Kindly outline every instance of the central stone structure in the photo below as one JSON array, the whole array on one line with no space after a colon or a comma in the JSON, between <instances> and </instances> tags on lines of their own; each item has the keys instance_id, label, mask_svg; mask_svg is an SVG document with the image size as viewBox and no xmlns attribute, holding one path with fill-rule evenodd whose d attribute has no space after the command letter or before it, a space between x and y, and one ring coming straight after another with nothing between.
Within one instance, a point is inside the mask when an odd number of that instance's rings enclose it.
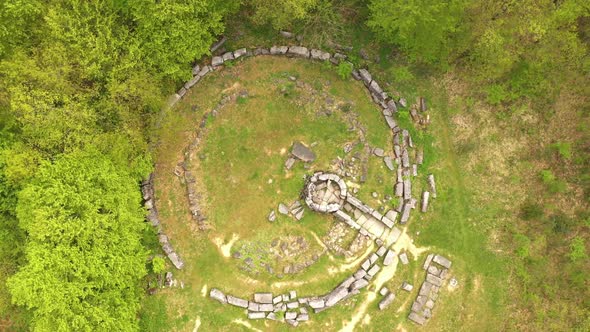
<instances>
[{"instance_id":1,"label":"central stone structure","mask_svg":"<svg viewBox=\"0 0 590 332\"><path fill-rule=\"evenodd\" d=\"M326 213L332 213L338 211L342 207L347 196L347 187L344 181L337 174L321 173L316 173L309 178L304 189L305 201L309 208L315 211Z\"/></svg>"}]
</instances>

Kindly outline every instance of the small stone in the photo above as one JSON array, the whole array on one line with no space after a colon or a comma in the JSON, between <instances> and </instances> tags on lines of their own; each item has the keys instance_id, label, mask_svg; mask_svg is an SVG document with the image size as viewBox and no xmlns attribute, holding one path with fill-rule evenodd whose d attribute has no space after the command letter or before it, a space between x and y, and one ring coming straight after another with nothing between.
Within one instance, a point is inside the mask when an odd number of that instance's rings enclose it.
<instances>
[{"instance_id":1,"label":"small stone","mask_svg":"<svg viewBox=\"0 0 590 332\"><path fill-rule=\"evenodd\" d=\"M288 31L284 31L282 30L279 32L281 36L288 39L293 38L294 34Z\"/></svg>"},{"instance_id":2,"label":"small stone","mask_svg":"<svg viewBox=\"0 0 590 332\"><path fill-rule=\"evenodd\" d=\"M375 148L373 151L374 154L379 157L383 157L384 155L384 150L380 148Z\"/></svg>"},{"instance_id":3,"label":"small stone","mask_svg":"<svg viewBox=\"0 0 590 332\"><path fill-rule=\"evenodd\" d=\"M404 252L399 255L399 258L402 264L407 265L409 262L407 255L407 254L408 253Z\"/></svg>"},{"instance_id":4,"label":"small stone","mask_svg":"<svg viewBox=\"0 0 590 332\"><path fill-rule=\"evenodd\" d=\"M276 219L276 214L274 210L273 210L269 213L268 218L268 219L270 222L274 222Z\"/></svg>"},{"instance_id":5,"label":"small stone","mask_svg":"<svg viewBox=\"0 0 590 332\"><path fill-rule=\"evenodd\" d=\"M389 249L385 255L383 263L384 266L386 266L390 265L395 257L395 253L393 250Z\"/></svg>"},{"instance_id":6,"label":"small stone","mask_svg":"<svg viewBox=\"0 0 590 332\"><path fill-rule=\"evenodd\" d=\"M288 215L289 214L289 210L287 206L285 204L281 203L280 203L278 207L279 214L280 213L286 215Z\"/></svg>"},{"instance_id":7,"label":"small stone","mask_svg":"<svg viewBox=\"0 0 590 332\"><path fill-rule=\"evenodd\" d=\"M405 290L406 291L411 292L413 288L413 285L409 284L408 282L404 281L402 284L401 289Z\"/></svg>"},{"instance_id":8,"label":"small stone","mask_svg":"<svg viewBox=\"0 0 590 332\"><path fill-rule=\"evenodd\" d=\"M386 287L382 287L379 292L380 295L383 296L384 296L389 293L389 289Z\"/></svg>"},{"instance_id":9,"label":"small stone","mask_svg":"<svg viewBox=\"0 0 590 332\"><path fill-rule=\"evenodd\" d=\"M372 195L373 198L378 198L378 193L377 192L373 192Z\"/></svg>"},{"instance_id":10,"label":"small stone","mask_svg":"<svg viewBox=\"0 0 590 332\"><path fill-rule=\"evenodd\" d=\"M379 306L378 304L380 310L384 310L386 308L392 303L395 298L395 294L391 293L386 294L388 295L383 296L385 297L380 301Z\"/></svg>"}]
</instances>

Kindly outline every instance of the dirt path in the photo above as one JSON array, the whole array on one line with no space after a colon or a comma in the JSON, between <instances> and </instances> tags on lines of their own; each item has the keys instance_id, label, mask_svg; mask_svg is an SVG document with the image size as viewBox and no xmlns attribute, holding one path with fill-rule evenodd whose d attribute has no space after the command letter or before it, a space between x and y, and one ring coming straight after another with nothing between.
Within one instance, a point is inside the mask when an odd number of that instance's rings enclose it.
<instances>
[{"instance_id":1,"label":"dirt path","mask_svg":"<svg viewBox=\"0 0 590 332\"><path fill-rule=\"evenodd\" d=\"M262 330L255 328L247 321L242 319L236 319L232 321L232 323L240 325L242 325L253 331L259 332L263 332Z\"/></svg>"},{"instance_id":2,"label":"dirt path","mask_svg":"<svg viewBox=\"0 0 590 332\"><path fill-rule=\"evenodd\" d=\"M223 243L223 239L219 237L216 237L212 240L218 248L223 256L224 257L229 258L231 254L231 248L235 242L239 239L239 235L235 233L233 235L232 233L232 238L225 244Z\"/></svg>"}]
</instances>

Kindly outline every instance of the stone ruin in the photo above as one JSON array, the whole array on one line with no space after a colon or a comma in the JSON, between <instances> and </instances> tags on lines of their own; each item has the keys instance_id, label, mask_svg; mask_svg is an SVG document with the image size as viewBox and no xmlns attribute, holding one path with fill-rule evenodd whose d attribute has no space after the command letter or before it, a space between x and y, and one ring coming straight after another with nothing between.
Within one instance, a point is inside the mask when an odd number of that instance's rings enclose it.
<instances>
[{"instance_id":1,"label":"stone ruin","mask_svg":"<svg viewBox=\"0 0 590 332\"><path fill-rule=\"evenodd\" d=\"M311 312L317 313L328 309L359 293L383 267L391 264L396 257L404 264L409 264L406 253L397 253L390 248L399 238L401 230L394 226L400 213L399 224L405 224L409 219L411 210L416 208L417 199L412 196L411 178L418 176L418 165L423 164L423 152L420 148L410 153L415 146L408 131L400 128L393 117L398 106L407 107L407 101L402 98L396 101L388 95L366 69L353 69L352 78L363 82L375 103L381 108L385 122L392 131L394 147L391 155L380 149L372 149L375 155L382 158L388 169L396 172L396 183L393 191L400 201L396 209L382 213L359 200L349 192L346 182L337 174L318 172L308 178L302 195L307 206L314 211L331 214L364 236L375 240L379 247L377 251L369 255L357 271L343 281L327 294L297 298L295 291L275 296L270 293L255 293L252 301L225 294L217 288L212 288L209 294L212 299L247 310L249 319L260 319L283 320L277 314L284 313L284 321L293 326L309 320ZM274 46L269 49L261 48L250 50L243 48L212 57L210 65L196 65L192 70L193 78L185 83L179 91L168 99L166 107L171 107L205 76L228 61L251 56L281 56L307 58L318 61L328 61L335 65L348 61L346 55L298 46ZM432 308L451 263L441 255L429 255L425 267L427 274L408 319L423 325L431 315ZM180 269L184 264L171 246L166 235L160 232L159 221L153 195L153 175L142 186L146 208L150 211L147 220L159 229L161 246L173 264ZM179 174L184 173L191 213L199 225L199 229L204 230L206 217L201 212L194 184L197 180L186 170L186 163L179 163ZM436 188L433 174L427 176L428 189L422 193L420 210L426 213L430 198L436 198ZM383 287L379 292L382 297L378 305L380 310L387 308L395 299L395 293ZM300 160L307 161L315 159L312 151L310 155L302 144L293 147L292 155ZM202 137L202 131L198 131L196 137L185 152L185 162L189 162ZM279 213L292 214L299 220L303 215L301 205L293 210L279 206ZM203 129L211 111L204 114L199 128ZM413 286L404 281L400 289L411 291ZM426 101L419 98L420 111L426 111ZM421 118L417 114L417 107L412 107L412 119ZM277 217L273 210L268 218L271 222ZM217 49L223 44L223 40L211 47ZM415 162L411 162L410 155L415 156ZM292 166L293 160L286 165ZM366 168L363 173L366 179Z\"/></svg>"}]
</instances>

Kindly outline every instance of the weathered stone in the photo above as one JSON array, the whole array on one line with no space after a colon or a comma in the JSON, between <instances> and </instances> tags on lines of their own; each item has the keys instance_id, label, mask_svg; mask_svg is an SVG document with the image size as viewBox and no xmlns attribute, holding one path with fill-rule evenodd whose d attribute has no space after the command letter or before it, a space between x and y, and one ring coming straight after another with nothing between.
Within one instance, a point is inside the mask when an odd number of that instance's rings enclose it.
<instances>
[{"instance_id":1,"label":"weathered stone","mask_svg":"<svg viewBox=\"0 0 590 332\"><path fill-rule=\"evenodd\" d=\"M287 308L290 309L295 309L299 307L299 303L295 301L293 302L291 302L287 303Z\"/></svg>"},{"instance_id":2,"label":"weathered stone","mask_svg":"<svg viewBox=\"0 0 590 332\"><path fill-rule=\"evenodd\" d=\"M227 52L222 55L222 57L224 62L227 61L234 60L234 57L233 52Z\"/></svg>"},{"instance_id":3,"label":"weathered stone","mask_svg":"<svg viewBox=\"0 0 590 332\"><path fill-rule=\"evenodd\" d=\"M407 102L405 98L400 98L399 101L398 101L401 106L405 108L407 107Z\"/></svg>"},{"instance_id":4,"label":"weathered stone","mask_svg":"<svg viewBox=\"0 0 590 332\"><path fill-rule=\"evenodd\" d=\"M325 304L328 308L334 305L344 298L348 293L348 289L343 287L338 287L329 294L326 296L326 300Z\"/></svg>"},{"instance_id":5,"label":"weathered stone","mask_svg":"<svg viewBox=\"0 0 590 332\"><path fill-rule=\"evenodd\" d=\"M416 177L417 175L418 177L418 171L417 164L412 164L412 176Z\"/></svg>"},{"instance_id":6,"label":"weathered stone","mask_svg":"<svg viewBox=\"0 0 590 332\"><path fill-rule=\"evenodd\" d=\"M395 223L396 219L397 221L398 212L397 212L394 210L390 210L386 212L385 217L386 217L390 220Z\"/></svg>"},{"instance_id":7,"label":"weathered stone","mask_svg":"<svg viewBox=\"0 0 590 332\"><path fill-rule=\"evenodd\" d=\"M275 55L279 55L286 54L288 50L288 47L286 46L272 46L270 49L270 54Z\"/></svg>"},{"instance_id":8,"label":"weathered stone","mask_svg":"<svg viewBox=\"0 0 590 332\"><path fill-rule=\"evenodd\" d=\"M404 189L403 182L399 182L394 185L394 192L395 196L400 197L402 197L404 192Z\"/></svg>"},{"instance_id":9,"label":"weathered stone","mask_svg":"<svg viewBox=\"0 0 590 332\"><path fill-rule=\"evenodd\" d=\"M361 279L362 278L367 274L366 270L362 269L358 269L353 275L353 277L357 280Z\"/></svg>"},{"instance_id":10,"label":"weathered stone","mask_svg":"<svg viewBox=\"0 0 590 332\"><path fill-rule=\"evenodd\" d=\"M281 302L282 302L282 297L283 296L279 295L273 298L273 304L275 304L275 305Z\"/></svg>"},{"instance_id":11,"label":"weathered stone","mask_svg":"<svg viewBox=\"0 0 590 332\"><path fill-rule=\"evenodd\" d=\"M422 316L415 312L410 312L409 316L408 314L408 319L420 325L424 325L426 321L426 319Z\"/></svg>"},{"instance_id":12,"label":"weathered stone","mask_svg":"<svg viewBox=\"0 0 590 332\"><path fill-rule=\"evenodd\" d=\"M374 79L369 85L369 90L375 94L377 96L379 100L382 100L381 95L383 91L381 87L379 85Z\"/></svg>"},{"instance_id":13,"label":"weathered stone","mask_svg":"<svg viewBox=\"0 0 590 332\"><path fill-rule=\"evenodd\" d=\"M199 76L194 76L193 78L185 83L184 88L188 90L189 89L193 86L199 81L201 77Z\"/></svg>"},{"instance_id":14,"label":"weathered stone","mask_svg":"<svg viewBox=\"0 0 590 332\"><path fill-rule=\"evenodd\" d=\"M292 33L288 31L281 30L280 32L279 30L280 35L285 38L289 39L294 37L293 33Z\"/></svg>"},{"instance_id":15,"label":"weathered stone","mask_svg":"<svg viewBox=\"0 0 590 332\"><path fill-rule=\"evenodd\" d=\"M251 311L260 311L259 308L260 304L255 302L250 301L248 304L248 310Z\"/></svg>"},{"instance_id":16,"label":"weathered stone","mask_svg":"<svg viewBox=\"0 0 590 332\"><path fill-rule=\"evenodd\" d=\"M369 257L369 260L371 265L376 263L379 257L374 253Z\"/></svg>"},{"instance_id":17,"label":"weathered stone","mask_svg":"<svg viewBox=\"0 0 590 332\"><path fill-rule=\"evenodd\" d=\"M330 59L330 53L315 49L312 49L310 53L312 59L317 60L326 61Z\"/></svg>"},{"instance_id":18,"label":"weathered stone","mask_svg":"<svg viewBox=\"0 0 590 332\"><path fill-rule=\"evenodd\" d=\"M253 51L253 55L256 56L262 55L266 55L270 54L270 50L265 48L257 48Z\"/></svg>"},{"instance_id":19,"label":"weathered stone","mask_svg":"<svg viewBox=\"0 0 590 332\"><path fill-rule=\"evenodd\" d=\"M297 317L297 321L300 322L308 321L309 319L309 315L306 313L300 313Z\"/></svg>"},{"instance_id":20,"label":"weathered stone","mask_svg":"<svg viewBox=\"0 0 590 332\"><path fill-rule=\"evenodd\" d=\"M171 253L167 253L167 256L174 266L178 269L182 269L184 265L184 263L177 253L173 252L169 252Z\"/></svg>"},{"instance_id":21,"label":"weathered stone","mask_svg":"<svg viewBox=\"0 0 590 332\"><path fill-rule=\"evenodd\" d=\"M395 251L389 249L385 255L383 265L386 266L390 265L393 261L395 257Z\"/></svg>"},{"instance_id":22,"label":"weathered stone","mask_svg":"<svg viewBox=\"0 0 590 332\"><path fill-rule=\"evenodd\" d=\"M408 257L406 252L404 252L399 254L399 258L402 264L407 265L409 262Z\"/></svg>"},{"instance_id":23,"label":"weathered stone","mask_svg":"<svg viewBox=\"0 0 590 332\"><path fill-rule=\"evenodd\" d=\"M427 274L426 278L426 282L427 281L431 283L436 286L442 286L443 280L440 278L436 276L431 274Z\"/></svg>"},{"instance_id":24,"label":"weathered stone","mask_svg":"<svg viewBox=\"0 0 590 332\"><path fill-rule=\"evenodd\" d=\"M238 58L247 54L247 49L245 48L241 48L236 50L233 52L234 59L238 59Z\"/></svg>"},{"instance_id":25,"label":"weathered stone","mask_svg":"<svg viewBox=\"0 0 590 332\"><path fill-rule=\"evenodd\" d=\"M355 276L350 276L342 282L340 283L338 287L347 288L356 280L354 277Z\"/></svg>"},{"instance_id":26,"label":"weathered stone","mask_svg":"<svg viewBox=\"0 0 590 332\"><path fill-rule=\"evenodd\" d=\"M266 316L266 319L273 320L277 320L277 318L276 313L272 312L270 314L269 312Z\"/></svg>"},{"instance_id":27,"label":"weathered stone","mask_svg":"<svg viewBox=\"0 0 590 332\"><path fill-rule=\"evenodd\" d=\"M279 214L280 213L286 215L288 215L289 214L289 210L287 206L285 204L281 203L280 203L278 207Z\"/></svg>"},{"instance_id":28,"label":"weathered stone","mask_svg":"<svg viewBox=\"0 0 590 332\"><path fill-rule=\"evenodd\" d=\"M402 157L401 155L402 161L402 167L406 168L409 167L410 167L409 159L409 155L407 149L404 148L402 152Z\"/></svg>"},{"instance_id":29,"label":"weathered stone","mask_svg":"<svg viewBox=\"0 0 590 332\"><path fill-rule=\"evenodd\" d=\"M316 158L316 156L314 152L302 143L298 141L294 142L293 144L291 153L297 158L305 162L313 162Z\"/></svg>"},{"instance_id":30,"label":"weathered stone","mask_svg":"<svg viewBox=\"0 0 590 332\"><path fill-rule=\"evenodd\" d=\"M436 188L435 179L433 174L429 174L427 178L427 182L429 186L430 191L433 198L436 198Z\"/></svg>"},{"instance_id":31,"label":"weathered stone","mask_svg":"<svg viewBox=\"0 0 590 332\"><path fill-rule=\"evenodd\" d=\"M250 311L249 313L248 311L248 319L262 319L266 318L266 313L264 312L254 312Z\"/></svg>"},{"instance_id":32,"label":"weathered stone","mask_svg":"<svg viewBox=\"0 0 590 332\"><path fill-rule=\"evenodd\" d=\"M426 259L423 265L423 269L426 270L427 270L430 265L431 262L434 256L434 254L429 254Z\"/></svg>"},{"instance_id":33,"label":"weathered stone","mask_svg":"<svg viewBox=\"0 0 590 332\"><path fill-rule=\"evenodd\" d=\"M451 267L452 263L450 260L443 256L439 255L435 255L433 258L433 262L437 263L444 267L448 269Z\"/></svg>"},{"instance_id":34,"label":"weathered stone","mask_svg":"<svg viewBox=\"0 0 590 332\"><path fill-rule=\"evenodd\" d=\"M367 275L368 275L372 277L376 275L380 270L381 269L379 265L374 265L367 271Z\"/></svg>"},{"instance_id":35,"label":"weathered stone","mask_svg":"<svg viewBox=\"0 0 590 332\"><path fill-rule=\"evenodd\" d=\"M390 99L387 103L387 109L393 114L394 114L398 111L397 106L394 100L392 99Z\"/></svg>"},{"instance_id":36,"label":"weathered stone","mask_svg":"<svg viewBox=\"0 0 590 332\"><path fill-rule=\"evenodd\" d=\"M401 289L405 290L406 291L411 292L413 288L413 285L409 284L408 282L404 281L402 284Z\"/></svg>"},{"instance_id":37,"label":"weathered stone","mask_svg":"<svg viewBox=\"0 0 590 332\"><path fill-rule=\"evenodd\" d=\"M210 295L209 293L210 298L214 299L224 304L227 303L227 299L225 294L223 292L216 288L212 288L210 291Z\"/></svg>"},{"instance_id":38,"label":"weathered stone","mask_svg":"<svg viewBox=\"0 0 590 332\"><path fill-rule=\"evenodd\" d=\"M420 288L419 293L419 295L426 296L428 296L432 288L432 284L429 282L425 281Z\"/></svg>"},{"instance_id":39,"label":"weathered stone","mask_svg":"<svg viewBox=\"0 0 590 332\"><path fill-rule=\"evenodd\" d=\"M392 303L395 298L395 294L391 293L385 295L383 299L379 302L378 306L380 310L384 310L386 308Z\"/></svg>"},{"instance_id":40,"label":"weathered stone","mask_svg":"<svg viewBox=\"0 0 590 332\"><path fill-rule=\"evenodd\" d=\"M290 300L295 300L293 299L297 298L297 294L296 291L292 290L288 292L290 293L289 294Z\"/></svg>"},{"instance_id":41,"label":"weathered stone","mask_svg":"<svg viewBox=\"0 0 590 332\"><path fill-rule=\"evenodd\" d=\"M430 194L428 191L424 191L422 194L421 210L422 212L426 212L428 207Z\"/></svg>"},{"instance_id":42,"label":"weathered stone","mask_svg":"<svg viewBox=\"0 0 590 332\"><path fill-rule=\"evenodd\" d=\"M389 129L393 129L397 127L397 124L392 116L386 115L385 118L387 125L391 128Z\"/></svg>"},{"instance_id":43,"label":"weathered stone","mask_svg":"<svg viewBox=\"0 0 590 332\"><path fill-rule=\"evenodd\" d=\"M381 257L386 253L387 249L386 247L382 246L380 246L376 252L376 254L380 257Z\"/></svg>"},{"instance_id":44,"label":"weathered stone","mask_svg":"<svg viewBox=\"0 0 590 332\"><path fill-rule=\"evenodd\" d=\"M304 215L304 210L305 209L301 208L296 212L298 213L295 213L295 219L298 221L302 219Z\"/></svg>"},{"instance_id":45,"label":"weathered stone","mask_svg":"<svg viewBox=\"0 0 590 332\"><path fill-rule=\"evenodd\" d=\"M400 224L405 224L409 220L411 208L411 204L408 202L403 204L401 213Z\"/></svg>"},{"instance_id":46,"label":"weathered stone","mask_svg":"<svg viewBox=\"0 0 590 332\"><path fill-rule=\"evenodd\" d=\"M361 78L365 83L365 84L369 85L372 80L372 75L365 69L359 69L359 74Z\"/></svg>"},{"instance_id":47,"label":"weathered stone","mask_svg":"<svg viewBox=\"0 0 590 332\"><path fill-rule=\"evenodd\" d=\"M381 148L375 148L373 151L374 154L379 157L383 157L384 155L384 150Z\"/></svg>"},{"instance_id":48,"label":"weathered stone","mask_svg":"<svg viewBox=\"0 0 590 332\"><path fill-rule=\"evenodd\" d=\"M269 213L268 218L268 219L270 222L274 222L276 219L276 214L274 210L273 210Z\"/></svg>"},{"instance_id":49,"label":"weathered stone","mask_svg":"<svg viewBox=\"0 0 590 332\"><path fill-rule=\"evenodd\" d=\"M201 69L200 65L199 64L195 65L192 69L192 75L194 76L198 75L198 74Z\"/></svg>"},{"instance_id":50,"label":"weathered stone","mask_svg":"<svg viewBox=\"0 0 590 332\"><path fill-rule=\"evenodd\" d=\"M306 58L310 57L310 53L309 51L306 47L298 46L293 46L289 47L288 53L298 56L302 57L306 57Z\"/></svg>"},{"instance_id":51,"label":"weathered stone","mask_svg":"<svg viewBox=\"0 0 590 332\"><path fill-rule=\"evenodd\" d=\"M389 293L389 289L388 288L384 286L385 287L383 287L379 290L379 294L382 296L384 296Z\"/></svg>"},{"instance_id":52,"label":"weathered stone","mask_svg":"<svg viewBox=\"0 0 590 332\"><path fill-rule=\"evenodd\" d=\"M351 291L361 289L367 286L368 286L369 282L364 278L357 280L352 284L351 283L350 289Z\"/></svg>"},{"instance_id":53,"label":"weathered stone","mask_svg":"<svg viewBox=\"0 0 590 332\"><path fill-rule=\"evenodd\" d=\"M297 312L292 312L290 311L285 313L285 319L289 319L291 320L296 319L297 315Z\"/></svg>"},{"instance_id":54,"label":"weathered stone","mask_svg":"<svg viewBox=\"0 0 590 332\"><path fill-rule=\"evenodd\" d=\"M313 309L320 309L325 307L325 303L324 299L319 298L317 299L311 299L308 301L308 305Z\"/></svg>"},{"instance_id":55,"label":"weathered stone","mask_svg":"<svg viewBox=\"0 0 590 332\"><path fill-rule=\"evenodd\" d=\"M210 47L210 52L213 53L219 49L227 40L227 37L224 36L224 37L215 43Z\"/></svg>"},{"instance_id":56,"label":"weathered stone","mask_svg":"<svg viewBox=\"0 0 590 332\"><path fill-rule=\"evenodd\" d=\"M214 67L216 67L222 65L224 61L222 57L218 56L214 56L211 61L211 65Z\"/></svg>"},{"instance_id":57,"label":"weathered stone","mask_svg":"<svg viewBox=\"0 0 590 332\"><path fill-rule=\"evenodd\" d=\"M248 302L247 300L232 296L233 295L227 295L227 303L228 303L235 306L244 308L248 308Z\"/></svg>"},{"instance_id":58,"label":"weathered stone","mask_svg":"<svg viewBox=\"0 0 590 332\"><path fill-rule=\"evenodd\" d=\"M260 303L264 303L268 304L268 303L272 304L273 300L273 298L272 293L254 293L254 301Z\"/></svg>"}]
</instances>

